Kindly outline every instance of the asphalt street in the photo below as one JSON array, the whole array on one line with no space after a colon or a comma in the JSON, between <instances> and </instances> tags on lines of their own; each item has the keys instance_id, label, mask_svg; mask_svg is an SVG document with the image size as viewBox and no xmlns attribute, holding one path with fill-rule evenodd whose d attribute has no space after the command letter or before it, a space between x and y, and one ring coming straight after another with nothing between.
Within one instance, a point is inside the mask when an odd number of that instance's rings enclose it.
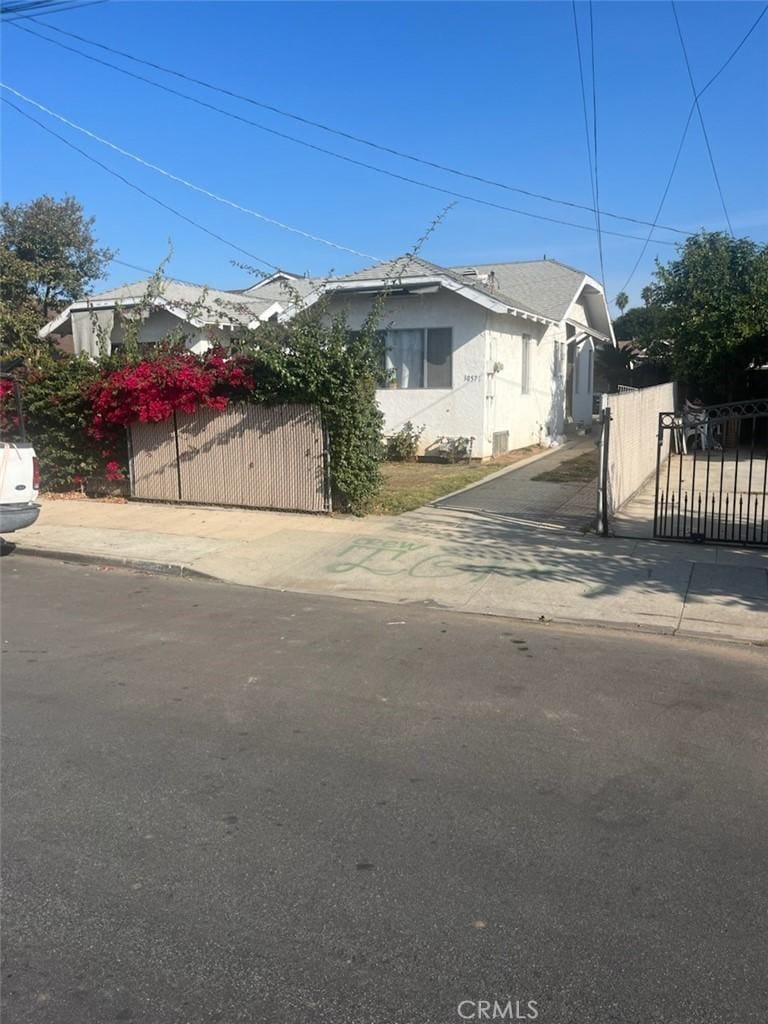
<instances>
[{"instance_id":1,"label":"asphalt street","mask_svg":"<svg viewBox=\"0 0 768 1024\"><path fill-rule=\"evenodd\" d=\"M545 1024L761 1024L768 1018L768 816L766 810L768 651L656 636L533 625L412 605L369 604L72 565L13 555L3 559L3 707L4 1024L186 1024L252 1022L279 1024L448 1024L490 1018L493 1006Z\"/></svg>"}]
</instances>

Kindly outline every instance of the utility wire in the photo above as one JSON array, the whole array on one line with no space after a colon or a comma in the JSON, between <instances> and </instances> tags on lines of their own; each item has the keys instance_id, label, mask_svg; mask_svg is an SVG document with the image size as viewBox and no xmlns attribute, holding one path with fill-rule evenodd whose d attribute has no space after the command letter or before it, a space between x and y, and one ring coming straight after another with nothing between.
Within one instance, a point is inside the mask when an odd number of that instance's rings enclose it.
<instances>
[{"instance_id":1,"label":"utility wire","mask_svg":"<svg viewBox=\"0 0 768 1024\"><path fill-rule=\"evenodd\" d=\"M40 15L53 15L105 3L108 0L85 0L85 2L72 3L62 2L54 4L44 3L10 4L2 5L2 23L12 23L22 20L34 19Z\"/></svg>"},{"instance_id":2,"label":"utility wire","mask_svg":"<svg viewBox=\"0 0 768 1024\"><path fill-rule=\"evenodd\" d=\"M127 69L37 32L26 26L15 25L17 29L132 78L232 119L293 143L353 165L361 167L400 181L415 185L444 195L522 216L583 230L594 231L590 226L523 210L443 187L389 170L315 144L270 127ZM643 237L622 232L604 230L604 234L639 240ZM690 233L684 230L656 224L657 228L685 235ZM603 211L605 215L635 222L635 218L623 217ZM593 212L593 208L579 204L567 204ZM499 183L476 179L505 188L513 188ZM455 174L452 169L435 164L440 170L448 170ZM220 91L228 91L200 82L205 86ZM189 78L178 72L169 71L169 73ZM674 243L659 240L660 244L670 245ZM392 151L409 159L418 159ZM645 225L650 222L637 220L636 222ZM257 102L247 98L237 96L253 103ZM140 59L127 55L132 60ZM555 202L566 202L559 200L551 200Z\"/></svg>"},{"instance_id":3,"label":"utility wire","mask_svg":"<svg viewBox=\"0 0 768 1024\"><path fill-rule=\"evenodd\" d=\"M149 275L153 275L156 271L151 270L119 259L113 256L111 262L130 269L136 270Z\"/></svg>"},{"instance_id":4,"label":"utility wire","mask_svg":"<svg viewBox=\"0 0 768 1024\"><path fill-rule=\"evenodd\" d=\"M4 96L0 96L0 100L14 110L23 117L35 124L48 134L54 137L67 146L117 179L130 188L164 209L213 238L274 271L280 271L279 267L234 243L189 217L145 190L93 156L36 118Z\"/></svg>"},{"instance_id":5,"label":"utility wire","mask_svg":"<svg viewBox=\"0 0 768 1024\"><path fill-rule=\"evenodd\" d=\"M691 121L696 110L696 105L694 101L690 107L673 163L656 210L653 224L660 217L676 171ZM697 94L699 99L726 69L745 44L755 30L762 19L768 11L768 3L761 11L746 33L724 62ZM620 290L626 291L635 274L651 240L653 225L626 281Z\"/></svg>"},{"instance_id":6,"label":"utility wire","mask_svg":"<svg viewBox=\"0 0 768 1024\"><path fill-rule=\"evenodd\" d=\"M589 20L591 59L593 132L594 164L594 177L595 215L597 231L598 250L602 285L605 294L605 279L604 260L599 199L599 176L597 98L594 37L593 2L589 0Z\"/></svg>"},{"instance_id":7,"label":"utility wire","mask_svg":"<svg viewBox=\"0 0 768 1024\"><path fill-rule=\"evenodd\" d=\"M136 56L127 52L78 34L48 25L44 21L37 24L105 51L222 94L242 101L298 122L379 151L426 166L484 184L514 192L560 205L593 212L593 207L514 186L420 157L308 118L174 69ZM650 222L602 210L603 216L646 225ZM686 234L683 230L657 224L660 229ZM44 36L39 37L53 43L57 41ZM73 50L85 57L90 56L78 50ZM301 140L292 140L301 144Z\"/></svg>"},{"instance_id":8,"label":"utility wire","mask_svg":"<svg viewBox=\"0 0 768 1024\"><path fill-rule=\"evenodd\" d=\"M154 164L83 127L34 100L3 82L0 82L0 87L66 125L122 155L196 192L266 223L298 235L309 240L324 244L335 249L353 254L374 262L380 258L292 226L228 199Z\"/></svg>"},{"instance_id":9,"label":"utility wire","mask_svg":"<svg viewBox=\"0 0 768 1024\"><path fill-rule=\"evenodd\" d=\"M590 184L594 211L596 214L595 184L592 157L592 150L588 115L587 111L586 92L583 68L583 63L577 14L576 1L572 0L572 8L580 81L582 104Z\"/></svg>"},{"instance_id":10,"label":"utility wire","mask_svg":"<svg viewBox=\"0 0 768 1024\"><path fill-rule=\"evenodd\" d=\"M717 171L702 111L691 68L684 38L678 16L675 0L671 0L672 9L690 83L694 98L694 102L699 118L707 150L712 171L723 210L730 234L733 236L733 230L727 209L723 192Z\"/></svg>"}]
</instances>

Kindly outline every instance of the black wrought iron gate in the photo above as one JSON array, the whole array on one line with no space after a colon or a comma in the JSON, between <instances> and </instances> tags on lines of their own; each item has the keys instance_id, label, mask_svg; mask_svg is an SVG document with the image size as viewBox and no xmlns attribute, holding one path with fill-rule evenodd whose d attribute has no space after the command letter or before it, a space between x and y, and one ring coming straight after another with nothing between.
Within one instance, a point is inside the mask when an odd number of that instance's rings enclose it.
<instances>
[{"instance_id":1,"label":"black wrought iron gate","mask_svg":"<svg viewBox=\"0 0 768 1024\"><path fill-rule=\"evenodd\" d=\"M689 406L681 413L661 413L659 417L658 446L654 511L654 537L664 539L749 545L768 545L768 399L697 408Z\"/></svg>"}]
</instances>

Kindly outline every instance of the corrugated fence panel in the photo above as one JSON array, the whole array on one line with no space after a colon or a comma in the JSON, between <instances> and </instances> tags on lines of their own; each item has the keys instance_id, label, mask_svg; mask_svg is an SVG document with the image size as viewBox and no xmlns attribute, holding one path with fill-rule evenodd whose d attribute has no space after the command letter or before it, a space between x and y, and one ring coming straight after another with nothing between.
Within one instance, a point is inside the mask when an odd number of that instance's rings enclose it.
<instances>
[{"instance_id":1,"label":"corrugated fence panel","mask_svg":"<svg viewBox=\"0 0 768 1024\"><path fill-rule=\"evenodd\" d=\"M134 423L130 428L132 481L132 495L139 498L155 499L169 501L179 500L178 474L173 420L162 423Z\"/></svg>"},{"instance_id":2,"label":"corrugated fence panel","mask_svg":"<svg viewBox=\"0 0 768 1024\"><path fill-rule=\"evenodd\" d=\"M270 407L238 403L221 412L202 409L193 414L177 415L179 459L178 472L181 482L181 500L197 503L235 505L285 510L326 511L326 475L322 421L318 408L306 405L284 405ZM178 492L149 493L145 486L141 493L135 490L135 496L178 500ZM173 449L173 468L176 473L173 420L157 426L165 430ZM134 446L134 464L143 464L145 453Z\"/></svg>"},{"instance_id":3,"label":"corrugated fence panel","mask_svg":"<svg viewBox=\"0 0 768 1024\"><path fill-rule=\"evenodd\" d=\"M611 418L608 463L608 483L609 509L612 514L623 506L655 472L658 446L659 413L673 411L675 407L675 383L667 383L627 393L604 395L603 402L611 409ZM667 457L668 451L664 451L661 458Z\"/></svg>"}]
</instances>

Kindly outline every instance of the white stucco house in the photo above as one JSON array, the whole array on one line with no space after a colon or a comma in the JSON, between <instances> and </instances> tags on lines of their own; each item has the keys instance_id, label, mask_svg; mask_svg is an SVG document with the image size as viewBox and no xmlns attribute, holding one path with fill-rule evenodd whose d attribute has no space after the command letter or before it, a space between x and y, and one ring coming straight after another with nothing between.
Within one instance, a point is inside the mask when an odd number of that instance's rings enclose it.
<instances>
[{"instance_id":1,"label":"white stucco house","mask_svg":"<svg viewBox=\"0 0 768 1024\"><path fill-rule=\"evenodd\" d=\"M395 433L409 421L417 428L424 427L420 442L423 450L440 437L472 437L472 456L481 458L533 444L546 444L563 434L566 422L592 424L595 345L615 344L610 316L600 283L584 272L550 259L445 268L414 257L404 257L322 282L302 279L301 305L308 306L323 296L330 313L344 311L351 331L360 328L377 296L386 293L379 324L386 334L386 362L393 384L376 395L385 417L385 433ZM286 281L275 275L242 294L286 302ZM291 317L295 308L288 303L279 318Z\"/></svg>"},{"instance_id":2,"label":"white stucco house","mask_svg":"<svg viewBox=\"0 0 768 1024\"><path fill-rule=\"evenodd\" d=\"M152 343L175 333L192 351L201 352L213 344L227 345L238 331L273 319L286 320L323 299L325 316L344 311L351 331L359 329L375 301L383 295L380 327L384 331L391 385L376 392L384 416L386 433L394 433L409 422L422 430L422 451L441 437L471 437L473 458L481 458L533 444L546 444L563 435L566 423L590 425L592 418L595 345L616 343L602 287L591 275L551 259L447 268L408 256L374 265L356 273L320 280L279 271L241 292L228 292L171 280L163 281L158 293L146 298L152 278L98 294L73 304L40 332L41 336L72 334L74 351L94 355L123 345L126 317L140 317L139 342Z\"/></svg>"}]
</instances>

